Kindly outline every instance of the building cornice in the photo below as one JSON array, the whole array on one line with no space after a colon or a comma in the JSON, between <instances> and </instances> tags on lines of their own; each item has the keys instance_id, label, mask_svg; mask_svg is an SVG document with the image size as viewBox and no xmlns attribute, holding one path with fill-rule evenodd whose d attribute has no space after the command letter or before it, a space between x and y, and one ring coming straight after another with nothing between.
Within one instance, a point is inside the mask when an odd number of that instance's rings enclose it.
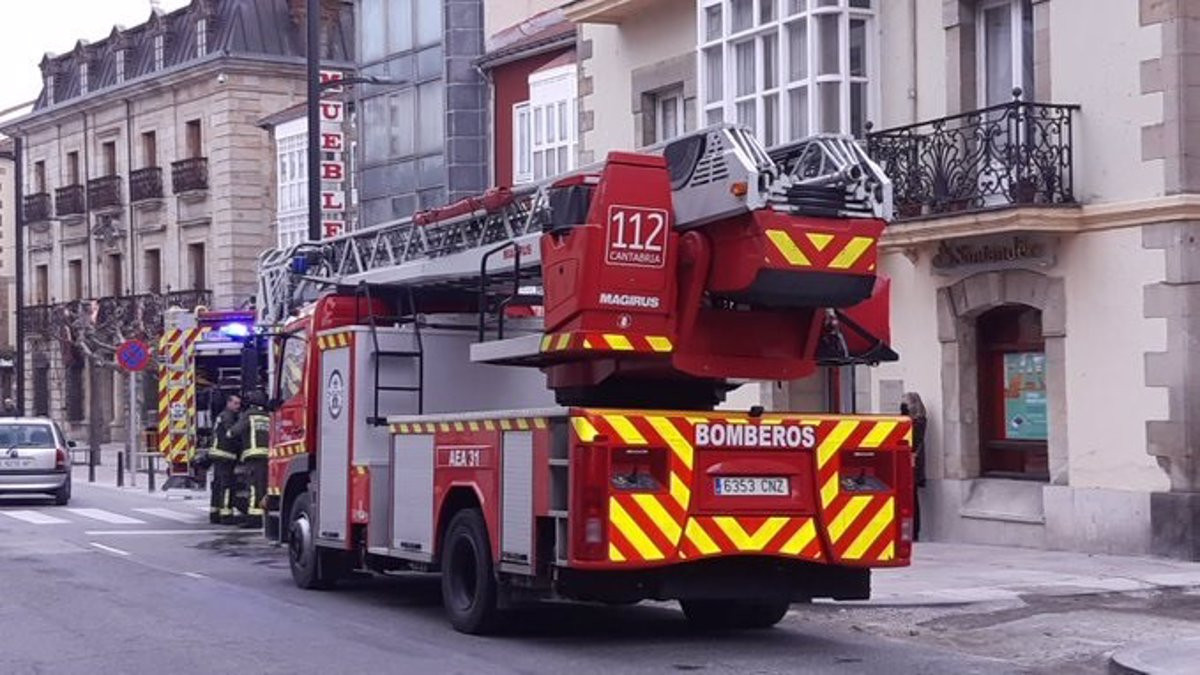
<instances>
[{"instance_id":1,"label":"building cornice","mask_svg":"<svg viewBox=\"0 0 1200 675\"><path fill-rule=\"evenodd\" d=\"M656 4L653 0L576 0L562 8L567 19L576 23L602 23L619 24L637 12Z\"/></svg>"},{"instance_id":2,"label":"building cornice","mask_svg":"<svg viewBox=\"0 0 1200 675\"><path fill-rule=\"evenodd\" d=\"M881 248L904 248L948 239L1015 232L1078 233L1173 222L1200 220L1200 194L1181 194L1150 199L1089 205L1080 207L1036 207L1016 208L897 223L888 227L880 241Z\"/></svg>"}]
</instances>

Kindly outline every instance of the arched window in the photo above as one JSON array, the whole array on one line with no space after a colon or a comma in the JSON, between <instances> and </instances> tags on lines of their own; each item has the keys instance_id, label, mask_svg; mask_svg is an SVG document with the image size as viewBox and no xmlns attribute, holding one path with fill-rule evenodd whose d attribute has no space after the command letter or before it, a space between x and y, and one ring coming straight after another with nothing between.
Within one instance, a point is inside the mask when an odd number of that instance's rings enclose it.
<instances>
[{"instance_id":1,"label":"arched window","mask_svg":"<svg viewBox=\"0 0 1200 675\"><path fill-rule=\"evenodd\" d=\"M977 319L979 387L980 470L985 475L1042 480L1049 480L1047 447L1049 424L1046 382L1046 359L1041 310L1021 305L1005 305L984 313Z\"/></svg>"}]
</instances>

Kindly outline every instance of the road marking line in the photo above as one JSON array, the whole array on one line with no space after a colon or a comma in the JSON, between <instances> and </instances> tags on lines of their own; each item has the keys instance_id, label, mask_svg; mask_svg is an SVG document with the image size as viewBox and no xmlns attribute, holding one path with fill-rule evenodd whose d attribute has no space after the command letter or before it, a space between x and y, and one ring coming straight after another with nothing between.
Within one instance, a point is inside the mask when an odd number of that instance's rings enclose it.
<instances>
[{"instance_id":1,"label":"road marking line","mask_svg":"<svg viewBox=\"0 0 1200 675\"><path fill-rule=\"evenodd\" d=\"M198 514L190 514L159 507L148 507L146 508L138 508L132 509L136 512L184 523L194 523L203 520L202 516Z\"/></svg>"},{"instance_id":2,"label":"road marking line","mask_svg":"<svg viewBox=\"0 0 1200 675\"><path fill-rule=\"evenodd\" d=\"M119 549L95 542L90 542L91 546L110 553L121 556L127 556L131 555L130 553Z\"/></svg>"},{"instance_id":3,"label":"road marking line","mask_svg":"<svg viewBox=\"0 0 1200 675\"><path fill-rule=\"evenodd\" d=\"M86 536L121 536L176 535L224 534L239 535L245 534L262 536L261 530L213 529L178 529L174 530L101 530L85 531Z\"/></svg>"},{"instance_id":4,"label":"road marking line","mask_svg":"<svg viewBox=\"0 0 1200 675\"><path fill-rule=\"evenodd\" d=\"M145 524L145 521L114 513L100 509L88 508L74 508L67 510L74 514L95 520L115 524Z\"/></svg>"},{"instance_id":5,"label":"road marking line","mask_svg":"<svg viewBox=\"0 0 1200 675\"><path fill-rule=\"evenodd\" d=\"M16 511L0 511L0 512L14 519L37 525L70 523L70 521L36 511L28 510L18 510Z\"/></svg>"}]
</instances>

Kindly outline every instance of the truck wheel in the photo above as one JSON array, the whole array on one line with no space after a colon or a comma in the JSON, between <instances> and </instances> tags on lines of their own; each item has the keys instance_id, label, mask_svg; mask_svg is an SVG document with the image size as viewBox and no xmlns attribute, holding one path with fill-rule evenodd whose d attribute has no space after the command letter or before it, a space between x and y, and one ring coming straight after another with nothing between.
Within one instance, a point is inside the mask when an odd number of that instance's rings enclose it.
<instances>
[{"instance_id":1,"label":"truck wheel","mask_svg":"<svg viewBox=\"0 0 1200 675\"><path fill-rule=\"evenodd\" d=\"M481 512L475 508L457 512L451 520L444 537L441 562L443 603L451 624L458 631L470 634L484 634L493 630L497 622L499 611L497 607L497 581L494 573L485 521Z\"/></svg>"},{"instance_id":2,"label":"truck wheel","mask_svg":"<svg viewBox=\"0 0 1200 675\"><path fill-rule=\"evenodd\" d=\"M704 630L755 629L768 628L778 623L786 615L791 603L787 600L752 601L748 600L709 600L681 600L680 604L687 619L694 629Z\"/></svg>"},{"instance_id":3,"label":"truck wheel","mask_svg":"<svg viewBox=\"0 0 1200 675\"><path fill-rule=\"evenodd\" d=\"M289 522L289 561L293 579L298 587L306 589L327 589L332 587L337 580L338 564L337 552L325 552L316 546L313 532L314 522L312 515L311 496L306 492L297 497L292 506Z\"/></svg>"}]
</instances>

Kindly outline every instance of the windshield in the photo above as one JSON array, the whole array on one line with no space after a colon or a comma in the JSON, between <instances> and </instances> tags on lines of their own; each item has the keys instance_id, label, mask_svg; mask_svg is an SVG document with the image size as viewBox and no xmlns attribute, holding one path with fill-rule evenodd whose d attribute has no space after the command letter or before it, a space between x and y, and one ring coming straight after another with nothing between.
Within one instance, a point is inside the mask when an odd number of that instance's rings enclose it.
<instances>
[{"instance_id":1,"label":"windshield","mask_svg":"<svg viewBox=\"0 0 1200 675\"><path fill-rule=\"evenodd\" d=\"M23 424L10 424L0 425L0 448L27 447L55 447L54 435L50 425L43 423L25 423Z\"/></svg>"}]
</instances>

